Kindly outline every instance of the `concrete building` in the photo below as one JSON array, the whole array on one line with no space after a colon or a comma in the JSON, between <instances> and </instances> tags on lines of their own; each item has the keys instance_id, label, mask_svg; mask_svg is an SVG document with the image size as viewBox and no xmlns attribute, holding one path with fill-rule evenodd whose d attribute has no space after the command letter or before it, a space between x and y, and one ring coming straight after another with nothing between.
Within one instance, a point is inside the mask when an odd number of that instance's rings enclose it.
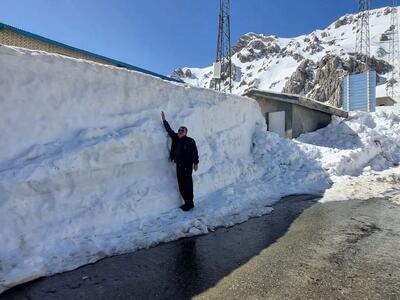
<instances>
[{"instance_id":1,"label":"concrete building","mask_svg":"<svg viewBox=\"0 0 400 300\"><path fill-rule=\"evenodd\" d=\"M331 123L332 115L347 118L349 114L345 111L313 100L296 95L287 94L263 91L253 89L243 95L255 99L259 103L261 110L265 117L268 126L268 130L277 133L283 137L295 138L306 132L311 132L324 127Z\"/></svg>"},{"instance_id":2,"label":"concrete building","mask_svg":"<svg viewBox=\"0 0 400 300\"><path fill-rule=\"evenodd\" d=\"M389 96L380 96L382 97L377 97L376 102L377 102L377 106L392 106L397 102L394 99Z\"/></svg>"},{"instance_id":3,"label":"concrete building","mask_svg":"<svg viewBox=\"0 0 400 300\"><path fill-rule=\"evenodd\" d=\"M1 23L0 24L0 45L12 46L43 51L50 53L54 53L76 58L114 66L128 69L140 72L161 78L165 80L179 82L183 82L169 77L146 70L126 63L102 56L64 44L57 42L35 34Z\"/></svg>"}]
</instances>

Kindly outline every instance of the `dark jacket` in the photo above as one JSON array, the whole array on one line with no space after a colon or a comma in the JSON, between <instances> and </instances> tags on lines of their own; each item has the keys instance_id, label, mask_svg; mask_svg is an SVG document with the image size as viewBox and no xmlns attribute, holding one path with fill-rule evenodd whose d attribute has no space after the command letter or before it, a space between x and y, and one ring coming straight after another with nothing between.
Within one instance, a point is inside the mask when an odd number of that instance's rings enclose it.
<instances>
[{"instance_id":1,"label":"dark jacket","mask_svg":"<svg viewBox=\"0 0 400 300\"><path fill-rule=\"evenodd\" d=\"M179 139L177 133L174 132L167 121L163 121L164 126L172 140L172 143L170 153L170 157L171 161L173 161L178 164L188 165L197 164L199 163L198 151L196 145L195 140L187 136Z\"/></svg>"}]
</instances>

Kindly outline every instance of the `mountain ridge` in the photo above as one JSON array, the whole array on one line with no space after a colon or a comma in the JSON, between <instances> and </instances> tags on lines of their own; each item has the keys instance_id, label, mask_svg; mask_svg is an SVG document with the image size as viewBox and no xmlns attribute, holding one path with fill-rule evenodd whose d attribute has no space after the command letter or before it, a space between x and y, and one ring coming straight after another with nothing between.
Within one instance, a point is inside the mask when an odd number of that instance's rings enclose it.
<instances>
[{"instance_id":1,"label":"mountain ridge","mask_svg":"<svg viewBox=\"0 0 400 300\"><path fill-rule=\"evenodd\" d=\"M292 38L281 38L275 35L267 35L251 32L244 34L232 48L233 78L233 86L232 93L237 94L243 94L252 88L296 94L308 97L321 102L328 102L336 107L341 107L340 86L341 78L347 74L363 70L365 58L355 52L357 25L360 13L344 15L324 29L317 29L308 34L302 35ZM392 7L384 7L370 11L371 53L370 65L378 74L377 85L387 85L389 76L393 68L389 62L389 36L391 32L390 21ZM212 87L213 66L202 68L179 68L174 71L171 76L192 85L207 88Z\"/></svg>"}]
</instances>

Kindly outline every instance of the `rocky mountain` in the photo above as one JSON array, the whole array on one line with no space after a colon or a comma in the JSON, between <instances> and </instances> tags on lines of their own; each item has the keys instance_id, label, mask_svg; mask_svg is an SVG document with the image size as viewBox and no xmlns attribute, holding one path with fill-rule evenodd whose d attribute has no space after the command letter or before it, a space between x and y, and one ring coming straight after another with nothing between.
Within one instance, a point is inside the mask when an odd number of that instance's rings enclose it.
<instances>
[{"instance_id":1,"label":"rocky mountain","mask_svg":"<svg viewBox=\"0 0 400 300\"><path fill-rule=\"evenodd\" d=\"M303 95L322 102L328 102L336 106L341 107L341 97L340 85L342 77L349 73L363 70L365 58L354 52L356 40L357 24L360 14L349 14L340 18L323 30L316 30L307 35L290 38L282 38L253 33L244 34L232 49L234 70L233 94L242 94L253 88ZM372 58L368 63L378 72L378 85L385 85L392 69L389 60L389 40L392 29L390 25L390 15L392 8L386 7L370 11L371 49ZM213 66L203 68L178 68L173 72L172 77L180 79L192 85L208 88L212 85Z\"/></svg>"}]
</instances>

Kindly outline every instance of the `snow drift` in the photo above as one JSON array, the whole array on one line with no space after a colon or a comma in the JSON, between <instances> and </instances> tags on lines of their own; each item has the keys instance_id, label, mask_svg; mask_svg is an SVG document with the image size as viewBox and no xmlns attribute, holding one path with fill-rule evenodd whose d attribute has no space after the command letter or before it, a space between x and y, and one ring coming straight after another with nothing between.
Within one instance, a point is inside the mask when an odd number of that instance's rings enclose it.
<instances>
[{"instance_id":1,"label":"snow drift","mask_svg":"<svg viewBox=\"0 0 400 300\"><path fill-rule=\"evenodd\" d=\"M250 99L164 81L151 76L123 69L36 51L0 46L0 128L2 143L0 150L0 233L2 244L0 251L0 292L14 285L41 276L72 269L107 256L150 246L160 242L208 232L218 226L228 226L271 211L270 205L282 195L305 192L322 193L330 184L329 178L318 162L309 159L297 144L267 132L257 103ZM168 139L160 119L160 110L164 110L173 128L186 123L190 135L196 140L200 155L200 170L194 175L196 209L187 215L177 209L181 202L176 184L174 165L168 161Z\"/></svg>"}]
</instances>

